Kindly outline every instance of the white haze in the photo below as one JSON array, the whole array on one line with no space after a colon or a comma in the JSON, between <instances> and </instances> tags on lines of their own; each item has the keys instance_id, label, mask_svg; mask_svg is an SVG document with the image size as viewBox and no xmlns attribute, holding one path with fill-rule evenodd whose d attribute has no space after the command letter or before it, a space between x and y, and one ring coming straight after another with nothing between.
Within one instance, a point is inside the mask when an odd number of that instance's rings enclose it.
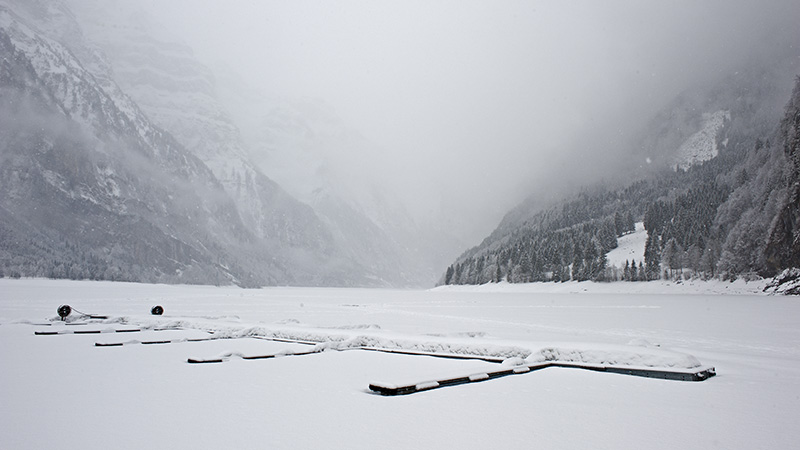
<instances>
[{"instance_id":1,"label":"white haze","mask_svg":"<svg viewBox=\"0 0 800 450\"><path fill-rule=\"evenodd\" d=\"M271 94L324 100L335 108L339 116L386 152L377 160L396 169L403 185L394 187L418 216L442 214L442 202L455 216L448 219L464 225L459 233L476 241L492 229L505 211L535 189L552 188L597 177L640 124L686 87L727 74L742 60L795 28L800 8L795 0L741 1L491 1L238 1L148 0L141 2L162 23L192 46L199 58L210 65L238 71L245 80Z\"/></svg>"}]
</instances>

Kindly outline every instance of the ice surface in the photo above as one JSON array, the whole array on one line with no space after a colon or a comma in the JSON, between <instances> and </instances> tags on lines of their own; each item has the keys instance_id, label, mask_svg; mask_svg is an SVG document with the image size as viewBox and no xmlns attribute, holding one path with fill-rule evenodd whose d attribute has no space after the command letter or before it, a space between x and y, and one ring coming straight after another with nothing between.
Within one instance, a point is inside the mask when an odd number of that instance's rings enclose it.
<instances>
[{"instance_id":1,"label":"ice surface","mask_svg":"<svg viewBox=\"0 0 800 450\"><path fill-rule=\"evenodd\" d=\"M748 293L758 286L751 284L668 285L655 283L501 285L426 291L277 288L245 291L237 288L1 279L0 284L0 402L3 406L0 435L3 448L118 449L163 448L348 448L487 448L533 446L551 449L584 448L793 448L800 438L795 422L800 410L800 304L793 298ZM519 355L500 364L361 351L321 351L312 355L247 361L234 358L227 364L186 364L187 357L272 354L354 345L359 342L434 346L496 352L500 349L527 349L529 361L552 358L584 362L685 367L700 363L717 367L718 376L698 384L556 368L398 397L368 395L368 385L382 379L390 386L414 383L523 367ZM136 336L125 334L34 336L34 330L68 325L38 326L54 319L59 304L111 317L100 327L133 326L150 328ZM98 348L93 343L168 338L215 336L205 331L244 335L236 339ZM245 337L263 331L331 339L314 346ZM164 305L165 316L150 316L153 304ZM182 326L183 330L153 331L167 325Z\"/></svg>"}]
</instances>

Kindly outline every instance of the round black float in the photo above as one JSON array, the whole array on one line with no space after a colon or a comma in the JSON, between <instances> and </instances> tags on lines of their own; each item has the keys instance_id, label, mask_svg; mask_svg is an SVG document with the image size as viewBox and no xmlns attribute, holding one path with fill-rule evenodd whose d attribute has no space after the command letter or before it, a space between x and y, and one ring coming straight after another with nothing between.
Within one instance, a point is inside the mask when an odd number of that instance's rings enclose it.
<instances>
[{"instance_id":1,"label":"round black float","mask_svg":"<svg viewBox=\"0 0 800 450\"><path fill-rule=\"evenodd\" d=\"M62 305L58 307L57 311L62 320L65 320L67 316L71 313L72 309L69 305Z\"/></svg>"},{"instance_id":2,"label":"round black float","mask_svg":"<svg viewBox=\"0 0 800 450\"><path fill-rule=\"evenodd\" d=\"M157 306L152 307L151 312L152 315L162 315L164 311L162 306L159 305L155 305Z\"/></svg>"}]
</instances>

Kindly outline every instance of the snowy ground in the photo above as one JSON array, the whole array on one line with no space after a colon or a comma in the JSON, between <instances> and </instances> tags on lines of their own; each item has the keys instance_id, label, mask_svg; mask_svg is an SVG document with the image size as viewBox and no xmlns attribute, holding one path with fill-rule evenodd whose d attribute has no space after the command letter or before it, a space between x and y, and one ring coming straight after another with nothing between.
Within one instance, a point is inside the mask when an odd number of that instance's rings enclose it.
<instances>
[{"instance_id":1,"label":"snowy ground","mask_svg":"<svg viewBox=\"0 0 800 450\"><path fill-rule=\"evenodd\" d=\"M8 449L275 448L375 449L436 448L478 449L529 446L552 449L795 448L800 436L795 420L800 414L800 303L797 298L756 294L764 284L726 283L685 284L648 283L495 285L415 291L344 289L271 288L261 290L91 282L1 279L0 284L0 443ZM397 397L370 394L368 384L414 382L495 370L502 366L487 362L389 354L353 349L364 345L456 353L541 358L543 349L562 358L656 367L716 366L718 376L702 382L669 381L559 368ZM323 342L330 350L309 355L244 361L236 356L308 351L316 346L246 338L186 342L186 338L279 336ZM84 312L109 315L110 320L86 325L44 325L56 318L56 306L66 303ZM108 330L144 327L144 332L34 336L34 331ZM220 364L187 364L187 358L227 358ZM173 344L141 345L138 341L185 340ZM151 306L163 305L165 316L150 316ZM128 343L117 347L95 347L97 343ZM182 330L154 331L179 326Z\"/></svg>"},{"instance_id":2,"label":"snowy ground","mask_svg":"<svg viewBox=\"0 0 800 450\"><path fill-rule=\"evenodd\" d=\"M618 246L606 254L607 262L609 266L615 266L619 268L624 268L627 260L627 262L635 261L637 265L644 262L644 253L647 236L647 232L642 221L635 224L635 231L618 238L617 241Z\"/></svg>"}]
</instances>

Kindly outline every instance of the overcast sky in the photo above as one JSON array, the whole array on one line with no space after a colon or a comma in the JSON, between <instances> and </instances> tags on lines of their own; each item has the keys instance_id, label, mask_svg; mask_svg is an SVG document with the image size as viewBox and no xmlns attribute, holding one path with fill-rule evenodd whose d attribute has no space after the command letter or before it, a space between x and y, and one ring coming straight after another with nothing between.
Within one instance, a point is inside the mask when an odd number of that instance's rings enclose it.
<instances>
[{"instance_id":1,"label":"overcast sky","mask_svg":"<svg viewBox=\"0 0 800 450\"><path fill-rule=\"evenodd\" d=\"M244 78L274 94L325 99L345 121L381 146L414 183L439 190L455 202L468 200L471 208L485 208L490 221L519 200L535 179L561 179L560 173L593 167L598 150L614 146L614 137L634 131L627 126L648 117L687 85L726 73L744 55L755 52L771 33L797 26L800 10L797 0L543 1L382 1L146 0L144 4L194 48L197 56L210 64L223 64L241 73ZM565 150L585 136L588 130L602 130L603 145L583 146L584 152L574 155Z\"/></svg>"}]
</instances>

